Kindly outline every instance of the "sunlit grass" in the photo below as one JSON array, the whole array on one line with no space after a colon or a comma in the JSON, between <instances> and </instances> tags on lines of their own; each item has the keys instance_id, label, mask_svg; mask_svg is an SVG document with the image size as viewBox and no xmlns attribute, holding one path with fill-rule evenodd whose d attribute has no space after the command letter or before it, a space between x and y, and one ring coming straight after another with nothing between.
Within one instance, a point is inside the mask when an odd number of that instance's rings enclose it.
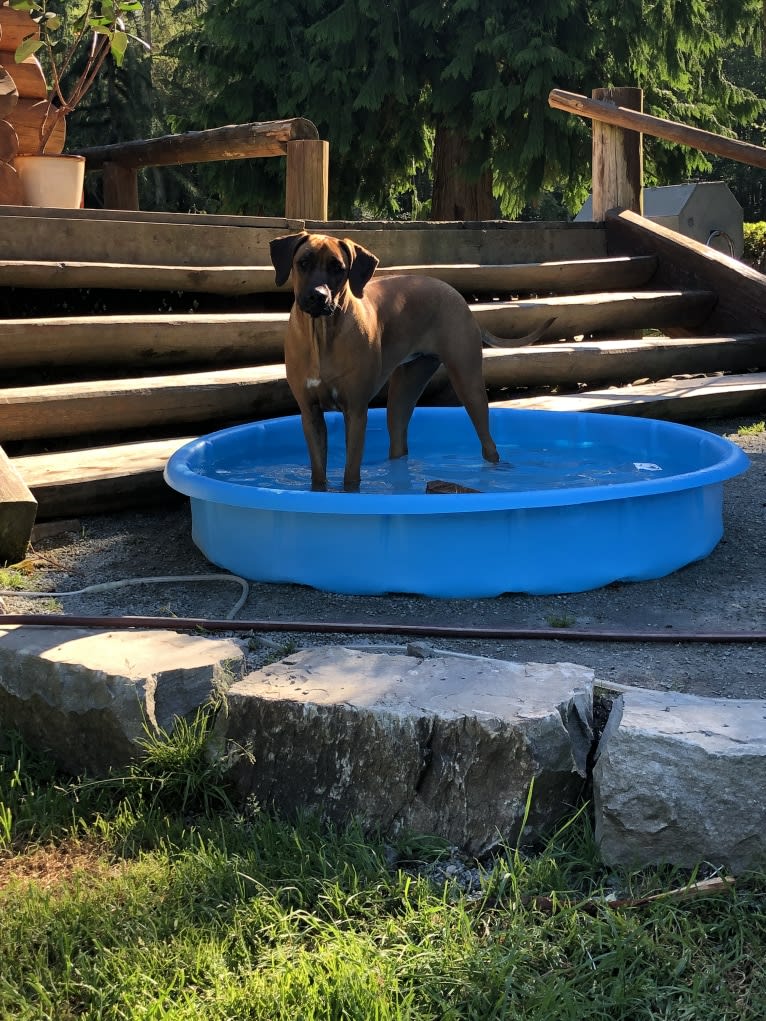
<instances>
[{"instance_id":1,"label":"sunlit grass","mask_svg":"<svg viewBox=\"0 0 766 1021\"><path fill-rule=\"evenodd\" d=\"M687 877L666 869L631 873L602 867L585 809L533 856L512 847L486 866L479 895L467 895L455 882L434 882L412 865L412 858L443 854L441 842L409 838L400 853L354 828L332 829L306 818L293 826L253 807L235 810L224 772L205 755L206 720L199 718L173 737L147 743L147 761L109 782L67 781L15 739L6 739L0 759L0 802L10 815L5 852L0 849L0 1017L22 1021L69 1021L73 1019L204 1021L358 1019L362 1021L484 1021L515 1018L531 1021L668 1019L672 1021L758 1021L766 1015L766 916L762 876L740 877L733 888L711 896L614 909L608 895L637 896L682 885Z\"/></svg>"}]
</instances>

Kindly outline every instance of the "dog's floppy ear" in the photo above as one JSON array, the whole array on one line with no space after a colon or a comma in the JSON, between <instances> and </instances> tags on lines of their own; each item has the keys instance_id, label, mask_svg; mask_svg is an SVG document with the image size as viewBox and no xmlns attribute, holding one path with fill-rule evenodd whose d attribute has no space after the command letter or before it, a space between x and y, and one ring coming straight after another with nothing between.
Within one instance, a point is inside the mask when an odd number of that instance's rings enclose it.
<instances>
[{"instance_id":1,"label":"dog's floppy ear","mask_svg":"<svg viewBox=\"0 0 766 1021\"><path fill-rule=\"evenodd\" d=\"M287 281L290 275L295 252L299 246L307 240L309 236L308 232L304 231L298 234L292 234L273 239L270 243L270 254L272 263L276 271L276 285L281 286Z\"/></svg>"},{"instance_id":2,"label":"dog's floppy ear","mask_svg":"<svg viewBox=\"0 0 766 1021\"><path fill-rule=\"evenodd\" d=\"M349 257L349 274L348 279L351 290L355 297L359 298L363 296L364 288L371 278L379 262L378 258L361 246L348 239L344 239L342 243Z\"/></svg>"}]
</instances>

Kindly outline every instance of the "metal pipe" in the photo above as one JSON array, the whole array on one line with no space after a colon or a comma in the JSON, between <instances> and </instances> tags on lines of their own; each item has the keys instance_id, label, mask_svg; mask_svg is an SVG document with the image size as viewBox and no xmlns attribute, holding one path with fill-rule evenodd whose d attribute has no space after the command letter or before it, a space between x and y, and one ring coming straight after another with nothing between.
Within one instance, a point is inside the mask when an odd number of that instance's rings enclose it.
<instances>
[{"instance_id":1,"label":"metal pipe","mask_svg":"<svg viewBox=\"0 0 766 1021\"><path fill-rule=\"evenodd\" d=\"M462 639L544 640L569 641L657 643L753 644L766 642L766 631L729 631L675 630L671 627L656 631L651 629L625 630L586 628L438 625L391 623L359 623L347 621L275 620L241 620L139 616L92 616L41 614L1 614L0 627L10 625L83 628L113 630L138 629L186 631L284 632L330 634L385 634Z\"/></svg>"}]
</instances>

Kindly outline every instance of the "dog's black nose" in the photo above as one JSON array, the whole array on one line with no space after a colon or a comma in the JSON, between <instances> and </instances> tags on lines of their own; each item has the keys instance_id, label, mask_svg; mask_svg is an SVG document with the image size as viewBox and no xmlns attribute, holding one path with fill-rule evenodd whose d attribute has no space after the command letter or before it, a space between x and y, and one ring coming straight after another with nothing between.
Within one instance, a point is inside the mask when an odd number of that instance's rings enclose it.
<instances>
[{"instance_id":1,"label":"dog's black nose","mask_svg":"<svg viewBox=\"0 0 766 1021\"><path fill-rule=\"evenodd\" d=\"M304 293L300 305L303 311L312 316L321 316L330 315L334 306L331 290L327 285L320 285Z\"/></svg>"}]
</instances>

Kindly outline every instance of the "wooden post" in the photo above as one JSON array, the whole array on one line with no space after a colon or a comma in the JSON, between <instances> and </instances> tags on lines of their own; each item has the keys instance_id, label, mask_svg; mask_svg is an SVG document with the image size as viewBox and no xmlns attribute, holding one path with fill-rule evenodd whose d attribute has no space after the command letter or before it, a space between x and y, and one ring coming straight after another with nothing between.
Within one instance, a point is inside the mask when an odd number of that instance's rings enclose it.
<instances>
[{"instance_id":1,"label":"wooden post","mask_svg":"<svg viewBox=\"0 0 766 1021\"><path fill-rule=\"evenodd\" d=\"M37 502L17 470L0 446L0 564L14 564L24 559L35 521L37 510Z\"/></svg>"},{"instance_id":2,"label":"wooden post","mask_svg":"<svg viewBox=\"0 0 766 1021\"><path fill-rule=\"evenodd\" d=\"M103 166L103 194L104 208L118 210L139 210L138 185L138 170L133 167L127 167L115 162L105 162Z\"/></svg>"},{"instance_id":3,"label":"wooden post","mask_svg":"<svg viewBox=\"0 0 766 1021\"><path fill-rule=\"evenodd\" d=\"M608 210L615 208L624 208L643 215L643 158L641 133L613 126L594 120L592 142L592 220L599 222L604 221ZM592 99L643 112L643 91L639 88L623 87L593 89Z\"/></svg>"},{"instance_id":4,"label":"wooden post","mask_svg":"<svg viewBox=\"0 0 766 1021\"><path fill-rule=\"evenodd\" d=\"M287 143L286 192L285 215L287 219L328 220L329 166L329 142L322 140L294 140Z\"/></svg>"}]
</instances>

